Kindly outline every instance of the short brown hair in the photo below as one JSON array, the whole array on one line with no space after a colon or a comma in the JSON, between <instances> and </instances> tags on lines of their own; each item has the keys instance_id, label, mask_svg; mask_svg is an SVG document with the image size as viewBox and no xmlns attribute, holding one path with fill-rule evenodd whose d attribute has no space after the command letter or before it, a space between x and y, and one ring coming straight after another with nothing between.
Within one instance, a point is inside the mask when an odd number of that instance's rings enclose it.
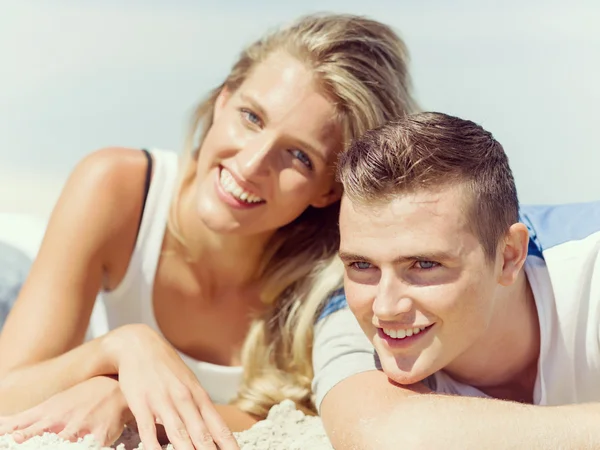
<instances>
[{"instance_id":1,"label":"short brown hair","mask_svg":"<svg viewBox=\"0 0 600 450\"><path fill-rule=\"evenodd\" d=\"M513 176L504 149L492 134L473 122L437 112L427 112L408 116L369 131L353 142L348 151L341 155L338 164L338 179L343 183L345 195L353 201L366 202L381 200L389 200L399 193L438 187L448 184L464 184L472 195L470 214L473 232L479 239L489 260L495 259L497 243L512 224L518 221L518 199Z\"/></svg>"}]
</instances>

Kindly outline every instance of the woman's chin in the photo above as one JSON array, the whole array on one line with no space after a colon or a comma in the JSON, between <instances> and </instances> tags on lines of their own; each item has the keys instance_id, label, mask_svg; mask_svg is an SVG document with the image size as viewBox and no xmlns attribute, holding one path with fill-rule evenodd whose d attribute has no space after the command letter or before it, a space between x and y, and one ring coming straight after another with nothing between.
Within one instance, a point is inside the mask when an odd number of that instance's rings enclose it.
<instances>
[{"instance_id":1,"label":"woman's chin","mask_svg":"<svg viewBox=\"0 0 600 450\"><path fill-rule=\"evenodd\" d=\"M206 228L215 233L220 234L236 234L240 233L243 229L242 225L238 222L229 217L224 217L219 214L202 214L198 214L200 219Z\"/></svg>"}]
</instances>

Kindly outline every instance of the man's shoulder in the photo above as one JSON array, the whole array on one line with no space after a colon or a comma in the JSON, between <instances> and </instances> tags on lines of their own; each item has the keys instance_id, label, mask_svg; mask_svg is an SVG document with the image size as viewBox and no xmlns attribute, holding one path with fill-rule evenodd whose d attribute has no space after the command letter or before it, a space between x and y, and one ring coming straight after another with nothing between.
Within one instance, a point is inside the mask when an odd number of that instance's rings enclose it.
<instances>
[{"instance_id":1,"label":"man's shoulder","mask_svg":"<svg viewBox=\"0 0 600 450\"><path fill-rule=\"evenodd\" d=\"M600 201L595 202L576 203L557 205L527 205L522 207L520 213L520 221L526 225L530 234L530 240L529 253L540 257L548 250L569 242L582 240L600 231Z\"/></svg>"},{"instance_id":2,"label":"man's shoulder","mask_svg":"<svg viewBox=\"0 0 600 450\"><path fill-rule=\"evenodd\" d=\"M329 316L333 313L342 309L348 306L343 288L340 288L332 293L326 301L322 310L317 319L317 322L319 322L323 319Z\"/></svg>"}]
</instances>

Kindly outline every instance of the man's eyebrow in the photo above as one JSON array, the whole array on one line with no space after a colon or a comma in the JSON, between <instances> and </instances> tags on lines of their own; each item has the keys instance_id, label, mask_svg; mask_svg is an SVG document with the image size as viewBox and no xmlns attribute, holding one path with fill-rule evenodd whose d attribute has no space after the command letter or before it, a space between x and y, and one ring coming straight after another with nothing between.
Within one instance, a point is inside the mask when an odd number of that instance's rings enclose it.
<instances>
[{"instance_id":1,"label":"man's eyebrow","mask_svg":"<svg viewBox=\"0 0 600 450\"><path fill-rule=\"evenodd\" d=\"M435 252L430 252L422 253L414 255L406 256L401 256L395 259L394 262L413 261L444 261L448 260L455 259L454 255L448 252L442 251L437 251Z\"/></svg>"},{"instance_id":2,"label":"man's eyebrow","mask_svg":"<svg viewBox=\"0 0 600 450\"><path fill-rule=\"evenodd\" d=\"M369 259L361 255L346 252L340 251L338 254L341 260L344 261L366 261Z\"/></svg>"},{"instance_id":3,"label":"man's eyebrow","mask_svg":"<svg viewBox=\"0 0 600 450\"><path fill-rule=\"evenodd\" d=\"M399 256L393 259L393 263L401 263L411 261L444 261L454 259L455 256L447 252L442 251L438 252L430 252L407 256ZM369 262L370 258L358 254L341 251L338 254L342 261L362 261Z\"/></svg>"}]
</instances>

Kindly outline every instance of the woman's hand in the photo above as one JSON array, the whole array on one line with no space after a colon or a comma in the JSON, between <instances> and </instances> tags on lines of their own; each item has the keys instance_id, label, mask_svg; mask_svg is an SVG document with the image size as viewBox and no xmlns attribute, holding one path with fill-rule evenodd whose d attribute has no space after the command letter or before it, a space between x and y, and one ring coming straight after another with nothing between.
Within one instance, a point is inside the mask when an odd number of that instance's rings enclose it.
<instances>
[{"instance_id":1,"label":"woman's hand","mask_svg":"<svg viewBox=\"0 0 600 450\"><path fill-rule=\"evenodd\" d=\"M115 363L122 392L136 421L140 439L146 450L161 450L156 434L156 423L162 424L171 443L179 450L196 450L211 449L230 450L239 449L236 440L224 421L216 410L207 393L203 390L195 376L182 360L173 347L154 331L145 325L134 324L122 327L110 333L111 337L106 340L110 353L115 356Z\"/></svg>"},{"instance_id":2,"label":"woman's hand","mask_svg":"<svg viewBox=\"0 0 600 450\"><path fill-rule=\"evenodd\" d=\"M109 377L99 376L83 382L51 397L40 404L32 408L8 417L0 418L0 435L11 433L13 438L17 443L21 443L35 436L41 435L45 432L55 433L65 440L76 442L79 438L91 433L101 446L106 446L110 445L119 438L123 431L125 423L131 419L125 399L122 394L118 381Z\"/></svg>"}]
</instances>

